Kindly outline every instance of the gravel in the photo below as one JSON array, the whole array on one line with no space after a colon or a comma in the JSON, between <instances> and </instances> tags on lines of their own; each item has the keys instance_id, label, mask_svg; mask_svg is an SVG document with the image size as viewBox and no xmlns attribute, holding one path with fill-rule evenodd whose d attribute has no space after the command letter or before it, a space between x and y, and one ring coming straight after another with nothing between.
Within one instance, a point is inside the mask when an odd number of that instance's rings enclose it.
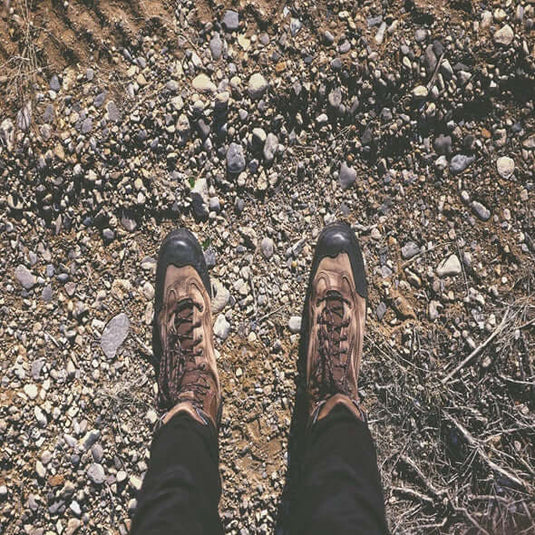
<instances>
[{"instance_id":1,"label":"gravel","mask_svg":"<svg viewBox=\"0 0 535 535\"><path fill-rule=\"evenodd\" d=\"M420 534L434 524L449 532L521 530L535 513L529 466L533 465L532 319L535 139L533 34L535 6L528 2L503 3L488 8L466 3L330 3L326 12L310 2L291 2L280 8L255 1L246 6L151 3L159 17L145 27L136 26L143 3L103 2L95 3L59 4L32 26L44 65L18 84L0 83L0 206L2 341L0 436L5 461L0 484L0 533L128 533L138 490L147 469L152 432L160 416L154 406L156 387L151 348L156 260L161 239L178 225L190 228L199 238L212 280L215 344L225 402L220 432L223 524L226 533L273 533L287 473L289 431L294 407L301 312L316 238L327 223L344 218L355 229L366 261L369 312L359 387L370 415L392 531ZM121 29L111 20L92 25L92 47L77 39L76 63L65 67L69 50L58 59L53 43L69 44L53 27L85 9L90 21L121 12ZM23 19L19 3L10 2L14 16L0 18L0 31L19 52L26 49L15 21ZM442 380L496 331L507 312L505 327L449 380ZM6 58L2 82L14 72Z\"/></svg>"}]
</instances>

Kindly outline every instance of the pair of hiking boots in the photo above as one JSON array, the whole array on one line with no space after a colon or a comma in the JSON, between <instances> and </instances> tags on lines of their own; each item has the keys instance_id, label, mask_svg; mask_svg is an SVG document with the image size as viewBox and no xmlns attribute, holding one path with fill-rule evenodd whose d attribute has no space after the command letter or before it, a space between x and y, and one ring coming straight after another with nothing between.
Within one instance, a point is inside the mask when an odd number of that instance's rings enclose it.
<instances>
[{"instance_id":1,"label":"pair of hiking boots","mask_svg":"<svg viewBox=\"0 0 535 535\"><path fill-rule=\"evenodd\" d=\"M156 276L155 313L153 329L153 346L158 384L158 406L161 411L168 411L163 418L164 424L178 412L185 411L202 424L212 423L218 429L221 415L221 391L214 348L210 298L211 292L209 277L202 250L194 235L186 229L178 229L167 236L160 249ZM301 331L303 352L306 357L306 390L308 401L308 418L311 423L323 418L337 405L344 404L358 419L365 420L365 415L359 406L357 382L362 352L366 312L367 285L361 251L353 231L345 223L335 223L324 228L318 240L312 266Z\"/></svg>"}]
</instances>

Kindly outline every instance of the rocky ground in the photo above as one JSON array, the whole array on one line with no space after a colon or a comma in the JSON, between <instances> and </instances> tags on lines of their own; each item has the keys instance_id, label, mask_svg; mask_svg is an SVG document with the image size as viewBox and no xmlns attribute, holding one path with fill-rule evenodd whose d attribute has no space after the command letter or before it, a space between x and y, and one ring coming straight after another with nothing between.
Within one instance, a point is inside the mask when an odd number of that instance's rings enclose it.
<instances>
[{"instance_id":1,"label":"rocky ground","mask_svg":"<svg viewBox=\"0 0 535 535\"><path fill-rule=\"evenodd\" d=\"M215 290L214 317L225 402L221 432L222 516L228 534L273 533L285 482L288 438L294 402L300 315L315 238L326 223L343 218L354 227L365 253L370 287L368 327L361 385L376 440L391 533L535 533L534 203L535 137L535 5L532 0L499 2L349 1L229 2L29 2L4 0L0 31L0 176L1 309L0 532L7 534L127 533L147 464L151 433L156 420L150 334L156 252L165 233L178 226L189 226L202 242Z\"/></svg>"}]
</instances>

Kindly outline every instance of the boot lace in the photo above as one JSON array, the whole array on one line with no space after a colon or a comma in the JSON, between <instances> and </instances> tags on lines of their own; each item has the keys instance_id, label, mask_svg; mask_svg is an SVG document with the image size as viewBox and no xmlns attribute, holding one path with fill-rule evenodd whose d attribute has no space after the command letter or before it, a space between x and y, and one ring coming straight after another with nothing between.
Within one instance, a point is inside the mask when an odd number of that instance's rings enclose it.
<instances>
[{"instance_id":1,"label":"boot lace","mask_svg":"<svg viewBox=\"0 0 535 535\"><path fill-rule=\"evenodd\" d=\"M202 407L202 401L210 387L206 377L206 366L203 360L197 363L197 357L202 356L203 351L200 345L202 341L202 335L194 336L195 329L201 326L200 320L194 321L194 310L203 311L203 305L188 298L178 302L171 314L170 326L168 330L168 340L167 349L163 354L158 377L158 399L161 409L169 408L181 401L190 401L194 406Z\"/></svg>"},{"instance_id":2,"label":"boot lace","mask_svg":"<svg viewBox=\"0 0 535 535\"><path fill-rule=\"evenodd\" d=\"M345 305L350 302L342 296L340 292L333 290L329 290L326 295L317 301L318 305L325 302L325 306L317 318L318 328L318 358L316 362L316 367L312 374L312 389L317 399L325 399L336 393L350 394L347 371L350 359L348 355L347 334L344 334L344 329L349 326L350 320L344 319Z\"/></svg>"}]
</instances>

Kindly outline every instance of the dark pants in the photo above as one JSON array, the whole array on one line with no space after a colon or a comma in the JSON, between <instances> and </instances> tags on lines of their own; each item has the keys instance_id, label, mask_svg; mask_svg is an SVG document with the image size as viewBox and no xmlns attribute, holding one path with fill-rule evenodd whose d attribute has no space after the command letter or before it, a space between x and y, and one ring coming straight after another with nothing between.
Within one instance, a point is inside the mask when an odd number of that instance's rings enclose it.
<instances>
[{"instance_id":1,"label":"dark pants","mask_svg":"<svg viewBox=\"0 0 535 535\"><path fill-rule=\"evenodd\" d=\"M338 406L326 417L315 424L309 432L303 461L302 478L293 516L294 534L319 535L363 534L370 535L387 533L383 498L373 441L366 424L357 420L344 406ZM150 466L138 498L138 506L131 530L132 535L174 535L219 534L223 532L218 513L218 506L221 490L218 468L218 451L217 436L213 427L200 424L184 413L179 413L157 432L152 445Z\"/></svg>"}]
</instances>

